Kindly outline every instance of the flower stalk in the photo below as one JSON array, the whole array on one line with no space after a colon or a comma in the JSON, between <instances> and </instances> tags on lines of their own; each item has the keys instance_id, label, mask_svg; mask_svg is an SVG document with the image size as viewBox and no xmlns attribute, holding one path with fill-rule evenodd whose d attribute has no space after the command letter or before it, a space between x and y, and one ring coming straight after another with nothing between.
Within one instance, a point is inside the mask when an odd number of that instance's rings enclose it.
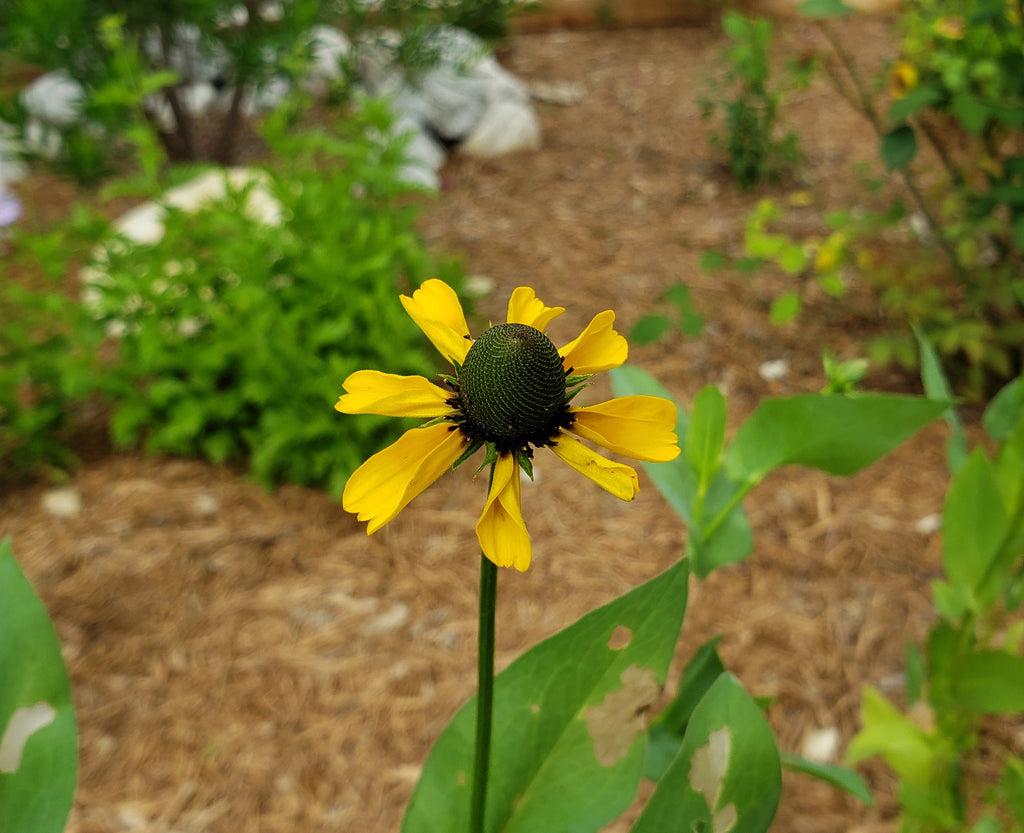
<instances>
[{"instance_id":1,"label":"flower stalk","mask_svg":"<svg viewBox=\"0 0 1024 833\"><path fill-rule=\"evenodd\" d=\"M498 567L485 556L481 554L478 645L478 687L474 762L470 814L470 833L483 833L486 807L486 797L489 772L493 703L496 601Z\"/></svg>"}]
</instances>

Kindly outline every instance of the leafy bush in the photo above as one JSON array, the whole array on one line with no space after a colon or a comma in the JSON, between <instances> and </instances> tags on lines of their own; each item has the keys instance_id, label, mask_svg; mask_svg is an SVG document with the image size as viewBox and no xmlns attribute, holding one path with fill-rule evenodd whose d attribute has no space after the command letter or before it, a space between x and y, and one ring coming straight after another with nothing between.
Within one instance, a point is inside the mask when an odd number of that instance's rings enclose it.
<instances>
[{"instance_id":1,"label":"leafy bush","mask_svg":"<svg viewBox=\"0 0 1024 833\"><path fill-rule=\"evenodd\" d=\"M949 459L953 474L942 514L944 580L932 584L937 620L921 647L908 645L904 712L871 687L864 691L862 705L863 729L852 741L846 757L851 761L879 755L897 774L902 829L926 832L952 830L998 831L1024 829L1024 764L1018 744L1009 737L1024 711L1024 659L1021 655L1024 593L1024 493L1021 476L1024 463L1024 376L1007 385L985 411L983 423L993 454L980 445L968 454L965 435L954 412L947 416L954 429ZM946 398L949 389L930 343L922 341L924 380L930 395Z\"/></svg>"},{"instance_id":2,"label":"leafy bush","mask_svg":"<svg viewBox=\"0 0 1024 833\"><path fill-rule=\"evenodd\" d=\"M66 468L74 459L69 446L70 414L75 403L88 396L95 384L95 351L102 333L75 302L57 285L66 272L68 260L104 227L80 210L65 227L43 235L20 234L13 240L12 267L18 261L31 261L45 271L36 277L41 286L24 285L0 273L0 397L0 480L29 475L43 468Z\"/></svg>"},{"instance_id":3,"label":"leafy bush","mask_svg":"<svg viewBox=\"0 0 1024 833\"><path fill-rule=\"evenodd\" d=\"M723 78L713 83L710 95L699 99L703 117L710 118L719 110L723 115L725 133L712 133L711 146L727 151L730 170L744 190L776 177L780 172L799 161L800 155L796 137L791 132L780 138L775 137L783 89L772 83L769 56L772 24L765 18L749 18L736 11L728 11L723 15L722 26L732 43L721 54L721 61L726 67ZM808 64L790 62L785 83L804 83L810 69Z\"/></svg>"},{"instance_id":4,"label":"leafy bush","mask_svg":"<svg viewBox=\"0 0 1024 833\"><path fill-rule=\"evenodd\" d=\"M412 225L416 212L396 174L404 160L401 143L380 139L387 134L387 115L383 107L371 107L343 127L340 137L321 132L289 136L283 121L271 139L287 166L266 176L268 191L280 204L280 222L268 224L248 216L257 184L190 215L168 210L163 239L151 246L109 244L90 305L101 322L117 335L117 361L103 373L102 388L114 403L112 437L122 447L144 441L147 449L207 457L215 461L249 461L254 474L265 484L287 481L327 486L336 495L368 450L394 437L394 421L370 417L340 421L332 407L348 374L361 367L387 367L391 372L433 374L434 368L415 325L391 302L396 289L409 292L425 279L439 274L458 287L461 275L452 263L435 260L427 251Z\"/></svg>"}]
</instances>

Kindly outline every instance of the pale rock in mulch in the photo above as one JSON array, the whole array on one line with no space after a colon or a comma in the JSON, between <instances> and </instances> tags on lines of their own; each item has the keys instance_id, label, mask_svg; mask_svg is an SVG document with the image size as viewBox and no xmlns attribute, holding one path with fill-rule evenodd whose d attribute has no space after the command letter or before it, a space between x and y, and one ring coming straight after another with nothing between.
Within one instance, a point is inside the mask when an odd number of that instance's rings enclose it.
<instances>
[{"instance_id":1,"label":"pale rock in mulch","mask_svg":"<svg viewBox=\"0 0 1024 833\"><path fill-rule=\"evenodd\" d=\"M135 243L152 245L158 243L164 236L164 219L167 208L175 208L193 214L202 207L224 199L230 190L238 191L250 186L243 209L251 218L269 225L279 225L282 220L282 206L270 192L268 176L265 172L250 167L233 167L227 169L210 171L168 191L158 200L148 201L125 213L114 224L114 229L120 235Z\"/></svg>"},{"instance_id":2,"label":"pale rock in mulch","mask_svg":"<svg viewBox=\"0 0 1024 833\"><path fill-rule=\"evenodd\" d=\"M310 94L320 98L327 95L332 84L341 80L343 75L343 63L351 53L352 45L347 35L337 28L325 25L316 25L310 29L306 39L311 49L311 62L306 76L302 82L303 89Z\"/></svg>"},{"instance_id":3,"label":"pale rock in mulch","mask_svg":"<svg viewBox=\"0 0 1024 833\"><path fill-rule=\"evenodd\" d=\"M532 98L543 103L566 107L578 105L582 102L584 95L584 89L581 85L571 82L556 82L534 81L528 84L528 92Z\"/></svg>"},{"instance_id":4,"label":"pale rock in mulch","mask_svg":"<svg viewBox=\"0 0 1024 833\"><path fill-rule=\"evenodd\" d=\"M362 630L368 635L378 635L390 633L401 627L409 620L410 612L408 606L402 603L396 603L387 610L373 617L363 625Z\"/></svg>"},{"instance_id":5,"label":"pale rock in mulch","mask_svg":"<svg viewBox=\"0 0 1024 833\"><path fill-rule=\"evenodd\" d=\"M76 516L81 512L83 504L81 493L75 487L61 487L46 491L42 496L41 500L44 511L50 516L56 518L68 518Z\"/></svg>"},{"instance_id":6,"label":"pale rock in mulch","mask_svg":"<svg viewBox=\"0 0 1024 833\"><path fill-rule=\"evenodd\" d=\"M921 518L915 523L914 528L917 533L923 535L931 535L939 531L942 527L942 516L937 513L931 513Z\"/></svg>"},{"instance_id":7,"label":"pale rock in mulch","mask_svg":"<svg viewBox=\"0 0 1024 833\"><path fill-rule=\"evenodd\" d=\"M767 361L761 364L758 369L758 374L764 381L777 381L783 379L789 372L790 368L788 360L781 358Z\"/></svg>"},{"instance_id":8,"label":"pale rock in mulch","mask_svg":"<svg viewBox=\"0 0 1024 833\"><path fill-rule=\"evenodd\" d=\"M841 740L840 731L834 727L825 727L808 732L805 736L801 748L801 755L809 760L820 763L829 763L837 761Z\"/></svg>"},{"instance_id":9,"label":"pale rock in mulch","mask_svg":"<svg viewBox=\"0 0 1024 833\"><path fill-rule=\"evenodd\" d=\"M54 159L60 151L61 131L70 127L80 120L86 97L84 87L64 70L57 70L40 76L21 91L19 99L27 114L24 136L24 143L27 150L47 159Z\"/></svg>"},{"instance_id":10,"label":"pale rock in mulch","mask_svg":"<svg viewBox=\"0 0 1024 833\"><path fill-rule=\"evenodd\" d=\"M492 157L522 150L537 150L541 144L541 135L539 123L531 108L518 101L509 100L496 102L487 109L474 129L460 146L459 151L467 155L481 157Z\"/></svg>"}]
</instances>

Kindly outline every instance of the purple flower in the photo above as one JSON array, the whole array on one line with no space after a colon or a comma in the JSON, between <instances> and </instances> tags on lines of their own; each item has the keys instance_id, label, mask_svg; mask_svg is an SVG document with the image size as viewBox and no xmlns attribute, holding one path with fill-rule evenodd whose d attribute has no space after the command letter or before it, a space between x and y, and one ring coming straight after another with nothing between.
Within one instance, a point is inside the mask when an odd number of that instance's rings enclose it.
<instances>
[{"instance_id":1,"label":"purple flower","mask_svg":"<svg viewBox=\"0 0 1024 833\"><path fill-rule=\"evenodd\" d=\"M18 198L14 195L0 189L0 228L11 225L17 221L22 212L22 205Z\"/></svg>"}]
</instances>

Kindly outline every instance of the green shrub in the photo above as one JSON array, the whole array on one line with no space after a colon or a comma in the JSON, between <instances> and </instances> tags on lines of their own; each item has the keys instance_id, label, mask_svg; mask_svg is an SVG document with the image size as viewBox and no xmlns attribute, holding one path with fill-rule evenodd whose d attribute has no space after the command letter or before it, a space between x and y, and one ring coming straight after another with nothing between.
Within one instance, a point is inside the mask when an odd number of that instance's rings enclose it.
<instances>
[{"instance_id":1,"label":"green shrub","mask_svg":"<svg viewBox=\"0 0 1024 833\"><path fill-rule=\"evenodd\" d=\"M722 26L731 43L722 53L720 60L726 67L721 79L712 82L710 94L699 100L703 118L708 119L720 111L725 132L712 133L711 146L727 152L730 170L741 187L746 189L778 177L781 172L797 163L801 157L796 136L790 133L780 138L776 136L783 86L804 83L811 68L808 64L790 63L782 86L773 78L769 58L772 28L769 20L762 18L749 18L736 11L727 11L722 18Z\"/></svg>"},{"instance_id":2,"label":"green shrub","mask_svg":"<svg viewBox=\"0 0 1024 833\"><path fill-rule=\"evenodd\" d=\"M385 110L376 106L346 124L340 137L318 132L289 136L282 120L271 139L286 166L267 177L268 188L281 205L281 223L268 225L249 217L244 206L253 195L251 187L192 215L169 211L163 240L152 246L110 245L92 304L98 318L117 335L117 361L104 373L103 388L114 404L112 431L115 442L124 447L143 441L149 450L204 456L215 461L248 461L255 476L266 485L285 481L325 486L338 495L348 475L371 450L395 437L395 421L372 417L340 420L333 408L348 373L363 367L387 368L390 372L432 374L436 367L418 329L392 301L396 289L408 293L426 278L440 275L458 288L462 276L454 264L431 257L412 225L417 211L397 175L404 158L400 144L381 140L387 129Z\"/></svg>"},{"instance_id":3,"label":"green shrub","mask_svg":"<svg viewBox=\"0 0 1024 833\"><path fill-rule=\"evenodd\" d=\"M83 250L103 226L79 210L68 224L47 234L19 234L14 237L9 263L13 266L30 262L34 265L20 267L33 277L17 282L5 271L0 274L0 458L0 480L15 479L41 471L66 468L75 460L69 445L72 404L87 398L95 383L95 352L102 334L77 303L59 287L70 257Z\"/></svg>"}]
</instances>

